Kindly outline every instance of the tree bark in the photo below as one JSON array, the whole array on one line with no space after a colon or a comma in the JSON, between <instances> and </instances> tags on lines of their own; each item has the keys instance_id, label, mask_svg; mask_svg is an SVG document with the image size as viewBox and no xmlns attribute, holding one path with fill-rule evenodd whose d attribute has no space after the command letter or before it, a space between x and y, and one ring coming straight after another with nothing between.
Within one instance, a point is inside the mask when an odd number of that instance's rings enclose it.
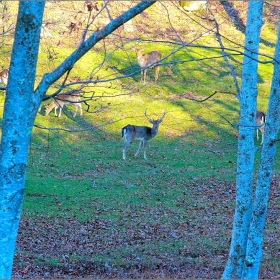
<instances>
[{"instance_id":1,"label":"tree bark","mask_svg":"<svg viewBox=\"0 0 280 280\"><path fill-rule=\"evenodd\" d=\"M278 22L278 36L275 53L274 71L271 88L267 115L266 119L265 134L261 157L260 167L258 177L255 196L248 240L245 264L243 275L244 279L258 279L259 268L262 256L262 247L266 215L267 211L270 186L272 176L274 161L276 150L277 137L279 129L280 111L280 65L279 61L280 53L280 25Z\"/></svg>"},{"instance_id":2,"label":"tree bark","mask_svg":"<svg viewBox=\"0 0 280 280\"><path fill-rule=\"evenodd\" d=\"M245 33L246 27L243 22L241 18L239 17L238 12L231 4L230 2L226 1L221 1L220 3L224 8L226 12L232 21L237 30L242 31L240 32Z\"/></svg>"},{"instance_id":3,"label":"tree bark","mask_svg":"<svg viewBox=\"0 0 280 280\"><path fill-rule=\"evenodd\" d=\"M246 34L245 43L245 49L243 62L241 92L238 96L240 103L240 117L239 126L238 149L236 188L236 204L231 244L229 256L222 278L225 279L241 279L246 255L247 240L248 236L252 211L252 187L254 164L254 157L255 153L254 140L255 120L257 104L257 84L258 52L260 37L260 32L262 24L262 12L263 2L250 1L248 9Z\"/></svg>"},{"instance_id":4,"label":"tree bark","mask_svg":"<svg viewBox=\"0 0 280 280\"><path fill-rule=\"evenodd\" d=\"M9 79L7 87L3 119L2 128L2 136L0 160L1 183L0 198L0 279L7 279L11 277L13 257L22 204L24 191L28 149L31 131L38 108L34 107L33 99L37 97L34 94L34 86L39 45L40 32L44 8L44 1L32 2L20 1L17 22L11 59Z\"/></svg>"}]
</instances>

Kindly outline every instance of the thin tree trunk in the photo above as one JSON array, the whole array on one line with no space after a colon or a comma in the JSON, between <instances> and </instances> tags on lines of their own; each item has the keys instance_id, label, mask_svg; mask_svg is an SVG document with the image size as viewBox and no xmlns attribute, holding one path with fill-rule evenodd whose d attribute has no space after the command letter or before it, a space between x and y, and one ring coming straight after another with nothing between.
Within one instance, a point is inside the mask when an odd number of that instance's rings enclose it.
<instances>
[{"instance_id":1,"label":"thin tree trunk","mask_svg":"<svg viewBox=\"0 0 280 280\"><path fill-rule=\"evenodd\" d=\"M11 60L10 71L4 110L2 129L2 136L0 160L1 183L0 200L0 279L7 279L11 277L13 257L23 198L29 141L32 128L38 107L34 107L33 98L34 86L39 45L40 31L44 8L44 1L35 2L21 1L19 5L18 17Z\"/></svg>"},{"instance_id":2,"label":"thin tree trunk","mask_svg":"<svg viewBox=\"0 0 280 280\"><path fill-rule=\"evenodd\" d=\"M271 88L265 129L265 134L261 157L260 167L258 177L251 221L247 247L247 251L243 276L246 279L257 279L258 277L259 269L262 256L262 247L266 215L267 211L270 186L276 150L277 136L279 130L280 108L280 64L278 59L280 58L280 25L278 22L278 38L276 46L275 55L274 71Z\"/></svg>"},{"instance_id":3,"label":"thin tree trunk","mask_svg":"<svg viewBox=\"0 0 280 280\"><path fill-rule=\"evenodd\" d=\"M250 1L248 9L247 23L245 43L245 50L243 63L241 91L238 97L240 102L240 119L239 126L238 149L236 188L236 204L231 244L229 256L222 279L241 279L246 253L247 241L252 211L252 187L255 149L254 146L254 132L256 111L257 89L257 82L258 52L260 36L260 31L262 24L262 12L263 2Z\"/></svg>"},{"instance_id":4,"label":"thin tree trunk","mask_svg":"<svg viewBox=\"0 0 280 280\"><path fill-rule=\"evenodd\" d=\"M232 21L237 30L242 31L240 32L245 33L246 27L243 22L241 18L239 16L238 11L234 8L230 2L226 1L220 1L220 3L224 8L226 12Z\"/></svg>"}]
</instances>

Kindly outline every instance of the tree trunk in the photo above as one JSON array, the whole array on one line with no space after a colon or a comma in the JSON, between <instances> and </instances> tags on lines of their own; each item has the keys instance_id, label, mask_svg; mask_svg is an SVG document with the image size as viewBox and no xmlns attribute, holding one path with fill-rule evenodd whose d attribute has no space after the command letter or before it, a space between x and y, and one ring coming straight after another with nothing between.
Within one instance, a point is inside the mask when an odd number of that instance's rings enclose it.
<instances>
[{"instance_id":1,"label":"tree trunk","mask_svg":"<svg viewBox=\"0 0 280 280\"><path fill-rule=\"evenodd\" d=\"M243 22L241 18L239 16L238 12L233 6L230 2L226 1L221 1L220 3L224 8L226 12L232 21L237 30L242 31L240 32L245 33L246 27Z\"/></svg>"},{"instance_id":2,"label":"tree trunk","mask_svg":"<svg viewBox=\"0 0 280 280\"><path fill-rule=\"evenodd\" d=\"M15 34L11 60L9 78L6 95L3 119L0 164L1 177L0 214L0 279L6 279L11 277L13 256L22 205L24 189L28 149L31 131L38 108L34 106L34 86L39 45L40 31L44 8L44 1L35 2L21 1L19 5L17 24Z\"/></svg>"},{"instance_id":3,"label":"tree trunk","mask_svg":"<svg viewBox=\"0 0 280 280\"><path fill-rule=\"evenodd\" d=\"M224 279L238 279L242 278L242 274L246 253L247 241L252 211L252 187L255 149L254 144L254 137L257 96L257 82L258 52L260 36L260 31L262 24L262 12L263 2L250 1L248 9L244 58L243 62L241 92L238 96L240 103L240 117L239 126L238 149L236 188L236 204L231 244L228 262L222 277Z\"/></svg>"},{"instance_id":4,"label":"tree trunk","mask_svg":"<svg viewBox=\"0 0 280 280\"><path fill-rule=\"evenodd\" d=\"M272 177L273 167L276 150L277 137L279 129L280 109L280 65L279 61L280 53L280 25L278 22L278 36L275 53L274 71L270 93L270 95L265 130L265 134L261 157L260 167L258 177L251 221L246 254L245 266L243 276L246 279L257 279L262 255L262 246L268 202L271 178Z\"/></svg>"}]
</instances>

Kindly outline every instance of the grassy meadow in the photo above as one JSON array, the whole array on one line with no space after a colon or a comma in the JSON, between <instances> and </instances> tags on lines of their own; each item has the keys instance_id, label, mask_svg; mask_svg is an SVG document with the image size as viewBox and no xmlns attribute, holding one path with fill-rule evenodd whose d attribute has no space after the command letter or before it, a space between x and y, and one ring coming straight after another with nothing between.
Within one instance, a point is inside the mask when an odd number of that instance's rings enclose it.
<instances>
[{"instance_id":1,"label":"grassy meadow","mask_svg":"<svg viewBox=\"0 0 280 280\"><path fill-rule=\"evenodd\" d=\"M70 73L69 80L70 88L75 88L75 83L88 78L99 79L99 83L86 85L83 89L90 105L88 113L83 103L84 115L71 118L74 107L69 104L60 118L55 117L53 112L45 116L43 107L51 101L43 102L36 119L31 139L24 202L15 260L14 277L65 278L69 277L150 278L164 277L191 278L219 278L226 262L230 242L235 196L235 173L236 163L239 107L233 80L218 48L182 46L171 42L173 30L167 32L165 17L158 27L166 30L166 38L162 38L156 29L151 29L154 16L161 4L154 7L134 21L139 33L133 34L132 39L127 39L124 29L120 30L99 44L80 60ZM280 165L278 152L275 163L275 176L273 182L261 273L262 278L275 277L280 274L279 251L279 196L279 177ZM145 108L150 118L160 118L165 109L166 113L157 136L147 144L147 161L143 157L143 152L135 159L138 142L133 142L127 151L127 161L122 161L122 149L121 128L127 124L150 125L144 114ZM60 41L61 30L52 28L54 36L49 43L43 37L38 64L38 83L44 73L51 71L73 51L79 36L74 32ZM134 50L137 46L147 51L156 50L163 54L158 83L153 83L154 69L148 70L147 84L140 83L140 71ZM209 46L217 44L214 35L199 36L195 41L195 25L182 24L181 14L176 10L173 23L182 37L199 45ZM272 72L271 64L260 64L258 109L266 112ZM240 83L242 57L232 50L230 60L235 69ZM263 38L274 36L275 28L267 23L264 28ZM232 27L228 28L233 40L240 42L243 36ZM273 45L261 44L261 52L273 56ZM260 141L256 140L256 172L261 150ZM242 50L241 46L229 42L227 47ZM63 79L55 84L48 93L53 93L60 85ZM184 32L187 27L193 32ZM215 93L210 99L200 102ZM48 20L52 16L46 12ZM152 43L151 38L159 39ZM4 96L0 101L4 105Z\"/></svg>"}]
</instances>

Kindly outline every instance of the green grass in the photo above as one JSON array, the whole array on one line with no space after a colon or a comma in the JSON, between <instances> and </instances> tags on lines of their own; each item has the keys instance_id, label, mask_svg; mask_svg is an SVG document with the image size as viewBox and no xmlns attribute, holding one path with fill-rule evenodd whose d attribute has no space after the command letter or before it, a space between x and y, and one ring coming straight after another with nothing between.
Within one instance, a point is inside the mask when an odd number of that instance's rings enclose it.
<instances>
[{"instance_id":1,"label":"green grass","mask_svg":"<svg viewBox=\"0 0 280 280\"><path fill-rule=\"evenodd\" d=\"M83 139L83 133L69 134L63 133L60 138L53 134L32 142L30 152L26 190L26 196L23 214L32 217L39 213L51 217L62 216L66 215L83 219L88 219L95 214L96 209L101 209L103 218L114 219L118 216L111 209L117 209L124 204L131 204L137 207L159 204L169 209L175 208L177 211L181 208L173 205L172 197L183 199L188 185L194 182L210 181L211 186L211 180L220 181L226 180L231 182L235 181L235 168L237 148L237 142L236 137L222 130L218 130L214 136L214 126L210 125L212 132L188 133L179 137L170 137L160 135L148 144L147 150L148 160L144 160L142 152L138 158L133 156L138 146L138 142L133 142L129 147L127 153L127 161L122 161L122 142L119 135L103 133L101 135L94 132L88 133L86 139ZM89 206L83 211L84 204ZM103 136L109 139L102 140ZM37 132L42 136L42 131ZM63 115L64 121L68 122Z\"/></svg>"},{"instance_id":2,"label":"green grass","mask_svg":"<svg viewBox=\"0 0 280 280\"><path fill-rule=\"evenodd\" d=\"M24 209L23 214L32 217L37 213L52 217L64 215L75 217L84 220L95 214L96 209L100 209L103 218L117 219L119 214L109 210L115 209L126 203L131 203L137 207L160 203L164 208L173 209L172 196L181 199L188 183L215 180L234 182L237 147L237 131L235 126L238 121L238 101L234 95L218 93L225 91L234 92L232 80L222 59L212 60L194 60L220 55L216 50L185 48L168 57L168 61L190 61L183 64L176 64L171 68L165 66L161 67L160 77L157 84L152 83L154 69L148 70L148 84L139 84L140 74L114 82L113 87L108 88L106 83L93 89L96 96L102 94L107 96L90 101L90 112L76 118L76 122L71 121L64 115L60 118L55 118L52 113L46 117L39 114L35 123L49 128L66 129L73 131L89 127L93 129L82 132L68 132L58 131L49 132L34 128L29 162ZM132 143L127 152L127 162L121 159L122 142L120 131L125 124L149 125L144 115L145 107L150 117L161 116L163 109L167 112L157 137L148 144L147 153L149 158L146 162L141 154L137 159L133 156L139 143ZM100 77L105 78L115 74L116 70L123 73L139 70L133 50L127 46L128 50L119 49L111 54L99 72ZM262 86L270 78L271 66L262 64ZM215 96L203 103L190 100L184 96L195 96L199 101L217 90L219 91ZM171 52L172 46L158 44L158 48L165 56ZM83 59L93 59L94 50ZM105 108L99 113L94 113L95 108ZM82 63L78 65L78 70L82 73ZM279 171L279 164L276 160L276 172ZM82 210L84 205L90 205L86 210ZM112 97L120 93L128 95ZM266 97L260 93L262 102ZM68 114L73 109L69 105ZM101 126L109 120L109 124ZM259 159L259 151L255 160ZM160 198L158 203L156 198Z\"/></svg>"},{"instance_id":3,"label":"green grass","mask_svg":"<svg viewBox=\"0 0 280 280\"><path fill-rule=\"evenodd\" d=\"M199 268L208 262L222 270L225 258L220 259L213 256L227 255L229 244L225 241L229 240L234 206L234 188L237 148L237 131L233 124L237 124L238 106L237 100L230 95L223 96L219 94L205 103L199 103L178 97L177 92L170 94L160 82L156 85L149 83L143 87L137 81L131 82L133 88L141 86L141 92L129 96L110 99L110 108L103 110L101 114L86 113L73 122L64 115L59 119L54 117L53 113L46 117L39 114L35 122L50 128L80 129L82 125L98 125L110 119L111 123L106 126L83 132L45 131L34 127L31 144L23 210L23 219L57 221L61 223L55 234L63 234L61 238L72 239L72 226L68 229L67 220L73 220L83 224L101 223L101 229L96 229L91 235L90 240L102 237L100 241L101 249L93 249L94 253L89 253L87 249L67 253L66 263L75 264L92 262L101 268L106 264L112 267L124 269L141 267L149 269L162 260L169 262L171 258L177 263ZM134 154L138 147L138 142L132 142L127 151L127 161L122 161L122 142L120 128L129 123L149 125L143 113L146 107L150 116L156 118L166 109L167 113L159 129L159 135L148 144L147 149L148 160L143 160L143 152L135 159ZM55 255L50 249L44 261L40 255L34 258L39 267L64 267L60 256ZM280 264L269 261L266 257L263 265L278 269ZM107 99L97 100L94 106L108 103ZM275 163L275 173L279 172L280 168L277 155ZM256 153L256 162L260 161L260 149ZM275 231L268 226L267 233ZM272 259L275 254L269 252L268 254ZM30 257L31 252L26 255Z\"/></svg>"}]
</instances>

